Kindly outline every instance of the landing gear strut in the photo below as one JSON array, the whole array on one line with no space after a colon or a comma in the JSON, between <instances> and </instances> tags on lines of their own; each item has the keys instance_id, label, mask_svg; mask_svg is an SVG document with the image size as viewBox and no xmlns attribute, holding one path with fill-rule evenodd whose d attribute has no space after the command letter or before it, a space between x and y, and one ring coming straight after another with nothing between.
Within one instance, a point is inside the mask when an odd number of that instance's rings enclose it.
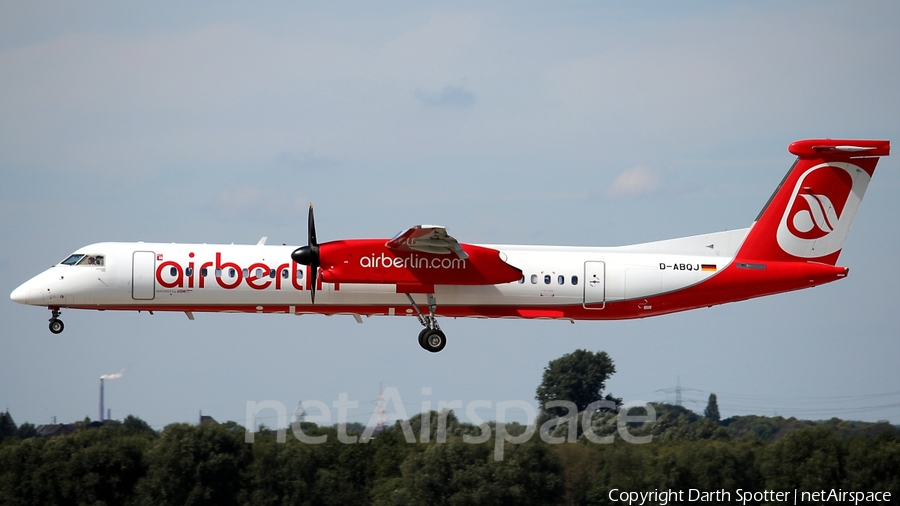
<instances>
[{"instance_id":1,"label":"landing gear strut","mask_svg":"<svg viewBox=\"0 0 900 506\"><path fill-rule=\"evenodd\" d=\"M63 321L59 319L60 313L59 308L50 307L52 317L49 320L49 329L51 333L56 334L60 334L64 329L64 325Z\"/></svg>"},{"instance_id":2,"label":"landing gear strut","mask_svg":"<svg viewBox=\"0 0 900 506\"><path fill-rule=\"evenodd\" d=\"M429 311L429 315L424 315L408 292L406 295L417 314L420 323L423 325L424 329L419 333L418 340L420 346L427 351L434 353L440 352L446 345L446 335L441 331L435 316L436 305L436 300L433 294L427 294L427 298Z\"/></svg>"}]
</instances>

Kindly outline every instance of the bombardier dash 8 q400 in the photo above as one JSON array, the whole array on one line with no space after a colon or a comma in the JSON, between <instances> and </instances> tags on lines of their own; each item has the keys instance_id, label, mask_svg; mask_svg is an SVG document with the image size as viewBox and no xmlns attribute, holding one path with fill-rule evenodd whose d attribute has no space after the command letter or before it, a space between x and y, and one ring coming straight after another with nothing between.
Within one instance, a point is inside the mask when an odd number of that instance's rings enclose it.
<instances>
[{"instance_id":1,"label":"bombardier dash 8 q400","mask_svg":"<svg viewBox=\"0 0 900 506\"><path fill-rule=\"evenodd\" d=\"M63 332L60 309L178 311L193 319L194 312L223 312L352 315L361 323L361 315L415 315L423 327L418 342L426 350L439 353L447 343L436 317L469 317L586 320L643 318L822 285L846 277L848 269L835 264L880 156L889 156L890 141L821 139L793 142L788 150L798 158L750 228L620 247L582 247L460 244L440 226L417 225L389 239L354 239L317 243L312 205L308 217L308 244L299 248L265 245L265 238L255 245L131 243L100 243L86 246L12 291L12 301L50 308L50 332Z\"/></svg>"}]
</instances>

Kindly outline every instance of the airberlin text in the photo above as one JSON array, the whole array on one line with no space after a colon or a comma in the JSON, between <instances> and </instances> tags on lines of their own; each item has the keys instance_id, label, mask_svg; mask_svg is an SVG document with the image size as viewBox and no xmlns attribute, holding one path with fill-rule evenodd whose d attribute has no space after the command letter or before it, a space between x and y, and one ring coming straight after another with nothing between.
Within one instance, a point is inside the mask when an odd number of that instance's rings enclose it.
<instances>
[{"instance_id":1,"label":"airberlin text","mask_svg":"<svg viewBox=\"0 0 900 506\"><path fill-rule=\"evenodd\" d=\"M402 268L407 269L411 268L416 269L466 269L466 260L461 258L449 257L440 258L424 257L414 254L407 257L391 257L382 252L380 256L373 254L369 256L361 256L359 262L360 266L364 268Z\"/></svg>"},{"instance_id":2,"label":"airberlin text","mask_svg":"<svg viewBox=\"0 0 900 506\"><path fill-rule=\"evenodd\" d=\"M207 288L207 284L211 284L210 275L214 278L216 284L223 289L235 289L244 284L252 289L257 290L289 288L288 283L296 290L310 289L309 283L310 277L309 267L300 265L293 261L274 266L261 262L256 262L244 267L234 262L223 261L222 252L216 252L214 261L199 262L194 260L195 254L191 251L187 264L172 260L160 261L155 270L156 281L160 287L167 289L182 289ZM436 258L413 254L403 257L392 257L381 252L380 256L375 254L360 257L359 263L362 268L433 269L466 269L466 260L448 256Z\"/></svg>"},{"instance_id":3,"label":"airberlin text","mask_svg":"<svg viewBox=\"0 0 900 506\"><path fill-rule=\"evenodd\" d=\"M308 272L304 273L302 269L308 271L309 267L301 266L295 262L283 263L274 268L262 262L255 262L244 269L236 263L223 261L221 252L216 252L215 261L197 262L200 266L195 265L193 252L188 254L190 259L186 266L171 260L160 262L157 266L155 274L157 283L164 288L206 288L211 275L220 287L226 289L236 289L243 283L255 290L263 290L271 287L278 291L287 286L288 278L292 287L297 290L310 289L300 282L305 277L309 280Z\"/></svg>"}]
</instances>

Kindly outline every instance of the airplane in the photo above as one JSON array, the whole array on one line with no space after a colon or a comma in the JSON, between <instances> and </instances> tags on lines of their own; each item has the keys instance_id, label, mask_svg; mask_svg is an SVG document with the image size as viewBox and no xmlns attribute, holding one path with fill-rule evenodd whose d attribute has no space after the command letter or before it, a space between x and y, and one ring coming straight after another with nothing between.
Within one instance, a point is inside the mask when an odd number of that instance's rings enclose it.
<instances>
[{"instance_id":1,"label":"airplane","mask_svg":"<svg viewBox=\"0 0 900 506\"><path fill-rule=\"evenodd\" d=\"M76 309L184 312L192 321L196 312L218 312L351 315L362 324L362 316L414 316L423 327L417 339L424 350L439 353L448 342L437 317L599 320L644 318L812 287L845 278L850 269L835 265L879 158L890 154L890 141L813 139L794 142L787 149L798 158L749 228L619 247L589 247L471 244L459 242L440 225L416 225L389 239L350 239L318 243L312 204L308 214L308 243L302 247L266 245L264 237L255 245L106 242L85 246L15 289L9 297L17 303L47 307L51 312L49 328L55 335L63 331L61 309Z\"/></svg>"}]
</instances>

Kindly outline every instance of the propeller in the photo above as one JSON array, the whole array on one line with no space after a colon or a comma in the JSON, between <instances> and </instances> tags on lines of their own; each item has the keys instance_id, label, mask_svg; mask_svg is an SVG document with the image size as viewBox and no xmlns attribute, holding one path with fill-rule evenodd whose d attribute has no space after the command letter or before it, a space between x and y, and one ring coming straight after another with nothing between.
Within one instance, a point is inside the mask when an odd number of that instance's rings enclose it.
<instances>
[{"instance_id":1,"label":"propeller","mask_svg":"<svg viewBox=\"0 0 900 506\"><path fill-rule=\"evenodd\" d=\"M313 206L310 203L308 217L308 245L300 247L292 252L291 257L297 263L311 267L310 272L311 300L314 305L317 283L318 271L320 266L319 247L316 236Z\"/></svg>"}]
</instances>

